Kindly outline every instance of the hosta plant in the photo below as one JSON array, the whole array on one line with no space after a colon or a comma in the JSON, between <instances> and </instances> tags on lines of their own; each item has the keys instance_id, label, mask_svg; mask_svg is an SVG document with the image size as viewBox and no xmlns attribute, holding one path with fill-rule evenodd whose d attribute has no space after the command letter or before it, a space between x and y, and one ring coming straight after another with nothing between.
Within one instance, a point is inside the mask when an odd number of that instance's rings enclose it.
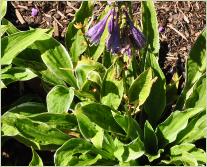
<instances>
[{"instance_id":1,"label":"hosta plant","mask_svg":"<svg viewBox=\"0 0 207 167\"><path fill-rule=\"evenodd\" d=\"M141 25L131 16L131 2L123 2L108 4L93 25L93 3L89 1L84 1L75 15L73 21L69 23L65 39L65 46L52 37L52 30L39 28L26 31L21 31L16 28L7 20L3 18L1 28L1 66L1 88L5 89L12 82L29 80L36 77L40 78L47 94L45 102L41 102L34 98L22 98L2 115L2 139L14 138L32 149L33 157L29 165L44 165L36 150L47 150L54 151L54 165L59 166L67 166L76 165L80 166L97 165L187 165L194 166L206 164L206 155L204 148L197 146L196 142L205 138L206 124L206 77L205 72L206 60L206 31L201 32L191 50L186 63L186 78L184 88L180 96L174 97L179 80L172 80L170 84L166 84L165 77L158 63L159 49L159 34L155 8L152 0L141 1ZM177 101L175 108L170 113L167 106Z\"/></svg>"}]
</instances>

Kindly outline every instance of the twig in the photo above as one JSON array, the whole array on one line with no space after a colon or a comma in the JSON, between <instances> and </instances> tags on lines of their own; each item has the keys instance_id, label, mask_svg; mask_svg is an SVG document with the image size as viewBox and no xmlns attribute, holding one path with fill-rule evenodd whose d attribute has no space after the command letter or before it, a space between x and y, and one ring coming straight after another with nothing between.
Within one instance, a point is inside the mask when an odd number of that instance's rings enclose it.
<instances>
[{"instance_id":1,"label":"twig","mask_svg":"<svg viewBox=\"0 0 207 167\"><path fill-rule=\"evenodd\" d=\"M15 2L11 2L12 5L15 9L15 13L17 17L21 24L24 24L25 22L25 21L22 16L18 9L17 8L17 4L16 6Z\"/></svg>"},{"instance_id":2,"label":"twig","mask_svg":"<svg viewBox=\"0 0 207 167\"><path fill-rule=\"evenodd\" d=\"M72 3L67 1L67 5L73 9L74 10L76 11L79 10L70 4Z\"/></svg>"},{"instance_id":3,"label":"twig","mask_svg":"<svg viewBox=\"0 0 207 167\"><path fill-rule=\"evenodd\" d=\"M187 41L188 41L186 37L180 32L170 24L168 24L167 27L171 28L173 30L184 39Z\"/></svg>"},{"instance_id":4,"label":"twig","mask_svg":"<svg viewBox=\"0 0 207 167\"><path fill-rule=\"evenodd\" d=\"M68 13L67 15L74 17L75 15L76 14Z\"/></svg>"},{"instance_id":5,"label":"twig","mask_svg":"<svg viewBox=\"0 0 207 167\"><path fill-rule=\"evenodd\" d=\"M182 13L184 21L188 23L190 23L190 22L188 18L180 8L178 8L181 13Z\"/></svg>"},{"instance_id":6,"label":"twig","mask_svg":"<svg viewBox=\"0 0 207 167\"><path fill-rule=\"evenodd\" d=\"M53 23L54 31L54 36L58 37L59 36L59 32L57 23L54 19Z\"/></svg>"},{"instance_id":7,"label":"twig","mask_svg":"<svg viewBox=\"0 0 207 167\"><path fill-rule=\"evenodd\" d=\"M24 24L25 22L25 21L22 16L18 9L15 9L15 12L17 17L21 24Z\"/></svg>"},{"instance_id":8,"label":"twig","mask_svg":"<svg viewBox=\"0 0 207 167\"><path fill-rule=\"evenodd\" d=\"M43 12L46 17L51 18L51 15L47 14Z\"/></svg>"},{"instance_id":9,"label":"twig","mask_svg":"<svg viewBox=\"0 0 207 167\"><path fill-rule=\"evenodd\" d=\"M177 60L179 58L175 57L166 57L166 59L173 60Z\"/></svg>"},{"instance_id":10,"label":"twig","mask_svg":"<svg viewBox=\"0 0 207 167\"><path fill-rule=\"evenodd\" d=\"M58 10L57 12L61 17L65 18L67 17Z\"/></svg>"},{"instance_id":11,"label":"twig","mask_svg":"<svg viewBox=\"0 0 207 167\"><path fill-rule=\"evenodd\" d=\"M57 22L57 24L63 28L63 26L53 15L53 19Z\"/></svg>"},{"instance_id":12,"label":"twig","mask_svg":"<svg viewBox=\"0 0 207 167\"><path fill-rule=\"evenodd\" d=\"M28 7L27 6L17 5L17 8L20 8L28 10Z\"/></svg>"}]
</instances>

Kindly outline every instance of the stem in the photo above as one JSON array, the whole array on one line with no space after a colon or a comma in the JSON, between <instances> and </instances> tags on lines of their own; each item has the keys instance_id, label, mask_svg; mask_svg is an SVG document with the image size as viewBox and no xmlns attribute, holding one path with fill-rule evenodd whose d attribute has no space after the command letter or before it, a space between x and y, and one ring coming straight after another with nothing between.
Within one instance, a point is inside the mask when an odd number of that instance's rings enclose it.
<instances>
[{"instance_id":1,"label":"stem","mask_svg":"<svg viewBox=\"0 0 207 167\"><path fill-rule=\"evenodd\" d=\"M83 33L83 36L85 40L87 45L87 50L86 48L87 53L87 57L91 57L89 46L89 42L85 36L84 34L85 34L84 28L81 28L81 32Z\"/></svg>"}]
</instances>

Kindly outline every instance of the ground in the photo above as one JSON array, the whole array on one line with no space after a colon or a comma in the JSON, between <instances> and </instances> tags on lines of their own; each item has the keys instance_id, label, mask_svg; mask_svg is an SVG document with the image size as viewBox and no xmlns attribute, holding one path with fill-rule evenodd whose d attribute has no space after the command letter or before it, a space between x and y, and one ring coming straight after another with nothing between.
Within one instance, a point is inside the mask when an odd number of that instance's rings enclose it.
<instances>
[{"instance_id":1,"label":"ground","mask_svg":"<svg viewBox=\"0 0 207 167\"><path fill-rule=\"evenodd\" d=\"M159 58L159 62L168 82L175 71L176 71L182 76L183 80L185 76L185 70L184 66L191 47L200 33L206 25L206 6L205 2L198 1L196 2L187 1L183 2L155 2L157 13L160 32L160 43L161 45ZM40 1L35 2L21 1L15 1L11 2L8 2L8 8L6 18L14 24L18 28L21 30L27 30L31 27L36 28L38 27L43 28L54 28L53 36L58 40L64 44L64 37L68 24L73 19L75 11L77 10L81 2L68 2L64 1L60 2ZM31 149L26 147L18 142L14 139L8 139L2 147L2 165L28 165L31 159ZM8 106L18 98L22 93L19 89L19 83L10 84L9 88L2 91L2 104L3 110L6 110ZM52 158L54 152L44 151L39 152L39 155L44 159L44 165L53 165ZM140 2L136 1L133 4L133 15L136 19L140 19ZM45 99L45 94L40 91L39 93L30 87L26 85L26 88L23 93L35 93ZM98 2L93 11L98 15L104 8L106 3L102 2ZM31 16L31 9L36 7L39 11L36 17ZM40 82L35 80L36 81L29 81L28 85L36 83ZM13 94L14 90L16 93L18 89L18 94ZM6 99L5 97L11 97Z\"/></svg>"}]
</instances>

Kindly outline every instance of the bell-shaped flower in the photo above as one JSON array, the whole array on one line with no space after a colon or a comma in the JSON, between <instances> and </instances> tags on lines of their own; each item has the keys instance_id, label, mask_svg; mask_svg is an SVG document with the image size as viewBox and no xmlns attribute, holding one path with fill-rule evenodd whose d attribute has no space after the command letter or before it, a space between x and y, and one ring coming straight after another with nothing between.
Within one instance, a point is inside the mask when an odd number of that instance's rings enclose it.
<instances>
[{"instance_id":1,"label":"bell-shaped flower","mask_svg":"<svg viewBox=\"0 0 207 167\"><path fill-rule=\"evenodd\" d=\"M125 12L127 21L129 25L131 33L133 38L132 37L132 42L135 43L135 47L137 47L139 49L145 46L146 42L146 40L142 32L139 31L134 25L130 19L127 12Z\"/></svg>"},{"instance_id":2,"label":"bell-shaped flower","mask_svg":"<svg viewBox=\"0 0 207 167\"><path fill-rule=\"evenodd\" d=\"M90 43L94 44L98 44L103 33L107 22L109 15L110 17L111 11L109 11L105 17L95 25L89 29L87 33L86 34L86 35L89 39Z\"/></svg>"},{"instance_id":3,"label":"bell-shaped flower","mask_svg":"<svg viewBox=\"0 0 207 167\"><path fill-rule=\"evenodd\" d=\"M107 50L113 53L116 53L120 51L120 35L118 21L118 13L114 10L112 10L112 14L108 24L108 28L109 36L106 42L106 46Z\"/></svg>"}]
</instances>

